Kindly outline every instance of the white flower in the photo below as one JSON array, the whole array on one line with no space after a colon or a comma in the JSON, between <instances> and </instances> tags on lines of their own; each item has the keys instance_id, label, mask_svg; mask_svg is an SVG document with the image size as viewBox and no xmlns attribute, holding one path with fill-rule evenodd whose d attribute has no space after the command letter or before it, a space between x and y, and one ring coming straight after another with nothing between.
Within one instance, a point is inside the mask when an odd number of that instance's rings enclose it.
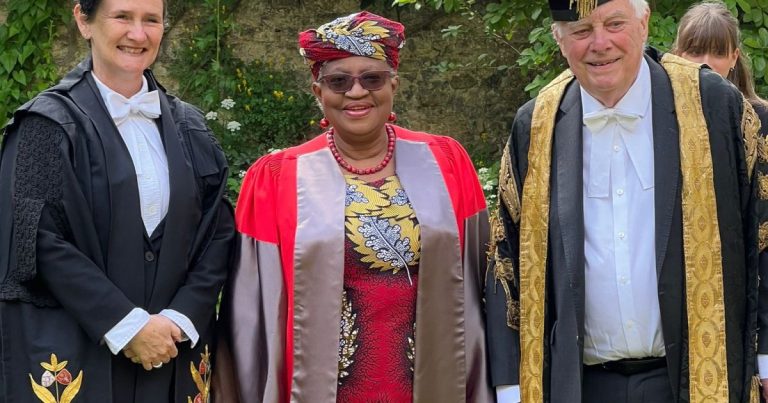
<instances>
[{"instance_id":1,"label":"white flower","mask_svg":"<svg viewBox=\"0 0 768 403\"><path fill-rule=\"evenodd\" d=\"M246 171L242 170L240 171L239 171L238 175L241 179L245 177L246 173Z\"/></svg>"},{"instance_id":2,"label":"white flower","mask_svg":"<svg viewBox=\"0 0 768 403\"><path fill-rule=\"evenodd\" d=\"M267 151L268 154L273 154L279 152L283 150L283 148L269 148Z\"/></svg>"},{"instance_id":3,"label":"white flower","mask_svg":"<svg viewBox=\"0 0 768 403\"><path fill-rule=\"evenodd\" d=\"M205 116L206 120L216 120L218 117L218 113L214 111L209 111Z\"/></svg>"},{"instance_id":4,"label":"white flower","mask_svg":"<svg viewBox=\"0 0 768 403\"><path fill-rule=\"evenodd\" d=\"M494 189L494 185L491 183L487 183L482 186L484 191L490 191Z\"/></svg>"},{"instance_id":5,"label":"white flower","mask_svg":"<svg viewBox=\"0 0 768 403\"><path fill-rule=\"evenodd\" d=\"M239 122L235 121L231 121L227 123L226 128L231 132L239 131L241 127L241 125Z\"/></svg>"},{"instance_id":6,"label":"white flower","mask_svg":"<svg viewBox=\"0 0 768 403\"><path fill-rule=\"evenodd\" d=\"M478 173L479 175L483 175L488 173L488 168L484 167L482 167L478 169Z\"/></svg>"},{"instance_id":7,"label":"white flower","mask_svg":"<svg viewBox=\"0 0 768 403\"><path fill-rule=\"evenodd\" d=\"M235 101L230 98L227 98L221 101L221 107L227 110L229 110L235 106L236 105Z\"/></svg>"}]
</instances>

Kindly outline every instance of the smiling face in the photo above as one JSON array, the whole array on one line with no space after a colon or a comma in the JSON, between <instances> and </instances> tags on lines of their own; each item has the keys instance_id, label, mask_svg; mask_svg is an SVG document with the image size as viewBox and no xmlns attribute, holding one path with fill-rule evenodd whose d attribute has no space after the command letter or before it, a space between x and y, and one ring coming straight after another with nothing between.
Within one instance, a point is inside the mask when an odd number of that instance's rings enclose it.
<instances>
[{"instance_id":1,"label":"smiling face","mask_svg":"<svg viewBox=\"0 0 768 403\"><path fill-rule=\"evenodd\" d=\"M90 41L94 73L107 86L125 96L131 96L141 88L142 74L156 59L163 34L163 0L142 0L138 1L122 0L103 0L96 10L89 15L83 14L79 4L72 10L82 36Z\"/></svg>"},{"instance_id":2,"label":"smiling face","mask_svg":"<svg viewBox=\"0 0 768 403\"><path fill-rule=\"evenodd\" d=\"M647 8L642 16L638 17L629 0L615 0L600 5L587 17L575 22L559 24L553 31L561 51L579 83L586 91L606 106L613 107L629 89L637 76L643 56L644 44L647 38L649 14Z\"/></svg>"},{"instance_id":3,"label":"smiling face","mask_svg":"<svg viewBox=\"0 0 768 403\"><path fill-rule=\"evenodd\" d=\"M372 140L381 135L386 135L384 126L392 110L394 94L399 84L399 78L395 75L388 79L381 89L370 91L363 88L357 79L349 91L342 93L333 92L324 81L312 83L312 89L323 109L325 116L334 128L335 132L349 141L368 139ZM320 69L320 78L332 74L342 73L357 76L369 71L392 70L386 62L366 57L353 56L328 62Z\"/></svg>"}]
</instances>

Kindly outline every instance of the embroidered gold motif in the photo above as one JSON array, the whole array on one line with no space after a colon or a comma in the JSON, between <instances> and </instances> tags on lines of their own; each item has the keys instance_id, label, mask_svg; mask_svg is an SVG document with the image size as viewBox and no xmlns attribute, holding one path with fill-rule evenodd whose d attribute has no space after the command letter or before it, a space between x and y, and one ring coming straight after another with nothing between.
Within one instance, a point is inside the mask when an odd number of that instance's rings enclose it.
<instances>
[{"instance_id":1,"label":"embroidered gold motif","mask_svg":"<svg viewBox=\"0 0 768 403\"><path fill-rule=\"evenodd\" d=\"M56 354L51 354L50 362L44 362L40 363L41 367L46 370L41 377L41 382L39 385L35 380L30 372L29 376L32 388L34 393L39 400L45 403L71 403L80 390L83 379L83 373L82 369L73 381L71 373L65 368L69 361L63 361L59 362ZM55 395L50 391L51 387L54 387ZM60 385L64 387L62 392L59 388Z\"/></svg>"},{"instance_id":2,"label":"embroidered gold motif","mask_svg":"<svg viewBox=\"0 0 768 403\"><path fill-rule=\"evenodd\" d=\"M524 403L541 403L543 399L543 361L546 267L547 262L549 211L550 206L549 193L551 162L551 151L556 112L566 87L573 77L571 70L566 70L543 89L537 98L531 123L530 146L528 153L529 165L523 188L520 234L520 343L521 351L520 378L521 398Z\"/></svg>"},{"instance_id":3,"label":"embroidered gold motif","mask_svg":"<svg viewBox=\"0 0 768 403\"><path fill-rule=\"evenodd\" d=\"M763 163L768 163L768 138L762 135L758 135L757 146L757 153L759 161Z\"/></svg>"},{"instance_id":4,"label":"embroidered gold motif","mask_svg":"<svg viewBox=\"0 0 768 403\"><path fill-rule=\"evenodd\" d=\"M518 224L520 220L520 200L516 181L512 173L511 160L510 155L509 146L505 146L500 164L499 181L499 196L506 208L512 220L516 224Z\"/></svg>"},{"instance_id":5,"label":"embroidered gold motif","mask_svg":"<svg viewBox=\"0 0 768 403\"><path fill-rule=\"evenodd\" d=\"M759 240L759 252L761 252L765 250L768 245L768 222L764 222L760 224L759 228L759 232L758 236Z\"/></svg>"},{"instance_id":6,"label":"embroidered gold motif","mask_svg":"<svg viewBox=\"0 0 768 403\"><path fill-rule=\"evenodd\" d=\"M768 175L761 172L758 172L757 182L758 186L758 195L761 200L768 200Z\"/></svg>"},{"instance_id":7,"label":"embroidered gold motif","mask_svg":"<svg viewBox=\"0 0 768 403\"><path fill-rule=\"evenodd\" d=\"M507 326L515 330L519 330L520 323L519 312L519 302L513 295L510 288L510 284L517 287L517 282L515 277L513 261L507 257L502 257L497 244L504 239L504 230L497 210L491 218L491 225L493 229L491 252L493 255L494 268L493 273L495 281L502 286L505 295L507 310ZM498 237L500 232L501 238Z\"/></svg>"},{"instance_id":8,"label":"embroidered gold motif","mask_svg":"<svg viewBox=\"0 0 768 403\"><path fill-rule=\"evenodd\" d=\"M704 116L699 89L699 65L666 53L661 61L671 80L680 130L680 153L683 178L682 200L683 222L683 238L686 280L686 296L689 342L689 378L690 402L728 402L728 372L725 348L725 324L722 257L720 236L716 205L713 166L707 126Z\"/></svg>"},{"instance_id":9,"label":"embroidered gold motif","mask_svg":"<svg viewBox=\"0 0 768 403\"><path fill-rule=\"evenodd\" d=\"M201 353L201 362L196 366L194 362L190 361L190 373L198 391L198 392L194 399L188 396L188 403L210 403L210 397L211 372L210 355L208 345L205 345L205 349L204 353Z\"/></svg>"},{"instance_id":10,"label":"embroidered gold motif","mask_svg":"<svg viewBox=\"0 0 768 403\"><path fill-rule=\"evenodd\" d=\"M755 164L757 159L759 138L759 131L761 124L759 118L750 103L745 99L743 101L742 130L744 142L746 165L747 163L748 176L751 180L753 173Z\"/></svg>"},{"instance_id":11,"label":"embroidered gold motif","mask_svg":"<svg viewBox=\"0 0 768 403\"><path fill-rule=\"evenodd\" d=\"M339 354L338 369L338 383L341 384L343 379L349 375L348 368L355 361L351 358L355 353L357 348L356 341L359 329L355 325L357 315L352 312L352 304L347 297L347 293L345 289L342 293L342 310L340 326Z\"/></svg>"}]
</instances>

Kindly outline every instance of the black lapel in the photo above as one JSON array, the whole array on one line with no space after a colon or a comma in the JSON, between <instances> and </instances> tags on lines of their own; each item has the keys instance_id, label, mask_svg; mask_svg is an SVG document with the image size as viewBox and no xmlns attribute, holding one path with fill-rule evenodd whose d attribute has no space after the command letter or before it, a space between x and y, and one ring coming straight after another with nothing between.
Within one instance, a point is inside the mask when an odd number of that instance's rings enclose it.
<instances>
[{"instance_id":1,"label":"black lapel","mask_svg":"<svg viewBox=\"0 0 768 403\"><path fill-rule=\"evenodd\" d=\"M656 247L656 262L657 276L661 276L662 269L668 246L672 222L673 212L677 199L680 176L679 133L675 112L674 102L671 84L666 73L658 63L647 57L646 60L650 69L652 88L652 107L653 131L655 203Z\"/></svg>"},{"instance_id":2,"label":"black lapel","mask_svg":"<svg viewBox=\"0 0 768 403\"><path fill-rule=\"evenodd\" d=\"M72 85L70 92L72 99L85 114L90 118L102 147L109 200L109 219L106 271L107 275L125 294L136 305L143 306L145 301L144 289L143 250L143 240L144 228L141 217L138 188L134 166L129 153L117 129L108 112L90 72L90 60L87 60L82 71L81 79Z\"/></svg>"},{"instance_id":3,"label":"black lapel","mask_svg":"<svg viewBox=\"0 0 768 403\"><path fill-rule=\"evenodd\" d=\"M176 127L166 94L160 89L161 116L159 120L159 127L165 148L168 163L170 187L169 209L165 219L162 243L154 284L148 305L149 309L163 309L183 281L188 267L189 251L201 218L200 197L195 181L192 165L186 157L181 138ZM158 88L152 76L148 75L148 80L152 88Z\"/></svg>"},{"instance_id":4,"label":"black lapel","mask_svg":"<svg viewBox=\"0 0 768 403\"><path fill-rule=\"evenodd\" d=\"M572 288L574 294L573 298L575 305L578 329L583 329L584 315L584 256L583 185L583 160L583 144L582 113L580 88L576 80L568 87L561 103L561 114L554 131L554 166L556 177L556 184L552 198L556 201L557 217L559 221L564 250L565 262L571 284L580 285Z\"/></svg>"}]
</instances>

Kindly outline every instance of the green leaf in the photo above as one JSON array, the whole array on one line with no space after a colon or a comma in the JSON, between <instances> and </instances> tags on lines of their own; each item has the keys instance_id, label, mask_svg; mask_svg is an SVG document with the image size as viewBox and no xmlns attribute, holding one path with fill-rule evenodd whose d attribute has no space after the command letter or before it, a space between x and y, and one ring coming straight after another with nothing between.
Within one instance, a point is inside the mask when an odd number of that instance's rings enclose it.
<instances>
[{"instance_id":1,"label":"green leaf","mask_svg":"<svg viewBox=\"0 0 768 403\"><path fill-rule=\"evenodd\" d=\"M26 86L27 84L27 78L25 72L22 70L14 70L12 74L13 79L17 82L21 84L22 86Z\"/></svg>"},{"instance_id":2,"label":"green leaf","mask_svg":"<svg viewBox=\"0 0 768 403\"><path fill-rule=\"evenodd\" d=\"M745 45L752 48L756 48L757 49L761 47L761 45L757 38L753 37L746 37L748 38L744 38L743 43Z\"/></svg>"},{"instance_id":3,"label":"green leaf","mask_svg":"<svg viewBox=\"0 0 768 403\"><path fill-rule=\"evenodd\" d=\"M0 64L5 70L5 71L9 73L13 71L15 66L18 59L18 52L14 51L8 51L0 54Z\"/></svg>"},{"instance_id":4,"label":"green leaf","mask_svg":"<svg viewBox=\"0 0 768 403\"><path fill-rule=\"evenodd\" d=\"M762 43L762 47L764 47L768 46L768 29L762 27L758 30L758 34Z\"/></svg>"},{"instance_id":5,"label":"green leaf","mask_svg":"<svg viewBox=\"0 0 768 403\"><path fill-rule=\"evenodd\" d=\"M30 56L34 53L36 49L35 45L31 44L32 43L28 43L23 46L18 56L18 60L20 64L23 64L27 59Z\"/></svg>"},{"instance_id":6,"label":"green leaf","mask_svg":"<svg viewBox=\"0 0 768 403\"><path fill-rule=\"evenodd\" d=\"M760 9L754 8L753 8L749 14L750 14L751 19L755 24L759 26L762 25L763 17L763 13Z\"/></svg>"},{"instance_id":7,"label":"green leaf","mask_svg":"<svg viewBox=\"0 0 768 403\"><path fill-rule=\"evenodd\" d=\"M736 0L737 3L739 7L747 13L750 13L752 9L751 5L750 4L747 0Z\"/></svg>"},{"instance_id":8,"label":"green leaf","mask_svg":"<svg viewBox=\"0 0 768 403\"><path fill-rule=\"evenodd\" d=\"M765 74L764 73L766 66L766 60L763 56L759 56L754 58L753 63L754 69L756 76L759 72L761 76Z\"/></svg>"},{"instance_id":9,"label":"green leaf","mask_svg":"<svg viewBox=\"0 0 768 403\"><path fill-rule=\"evenodd\" d=\"M34 24L35 22L32 16L27 14L22 17L22 23L24 27L28 32L33 30L32 29L34 28Z\"/></svg>"}]
</instances>

